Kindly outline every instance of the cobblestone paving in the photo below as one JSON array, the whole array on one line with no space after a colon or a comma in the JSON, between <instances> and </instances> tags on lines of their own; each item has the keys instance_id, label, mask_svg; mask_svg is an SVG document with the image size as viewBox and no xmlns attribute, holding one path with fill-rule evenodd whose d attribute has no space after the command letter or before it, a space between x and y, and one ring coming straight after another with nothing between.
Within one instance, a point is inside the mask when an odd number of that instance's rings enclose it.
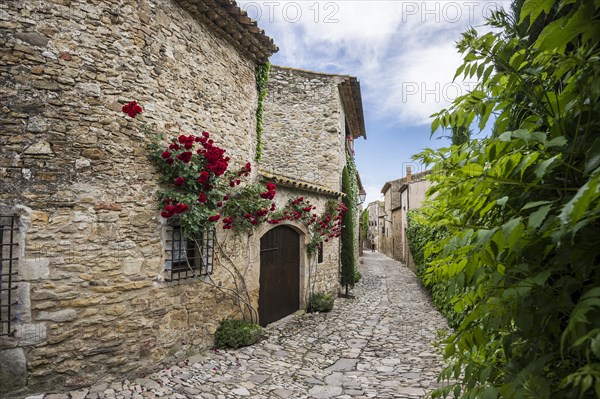
<instances>
[{"instance_id":1,"label":"cobblestone paving","mask_svg":"<svg viewBox=\"0 0 600 399\"><path fill-rule=\"evenodd\" d=\"M353 291L354 299L337 298L333 312L325 314L310 314L299 316L269 328L267 338L254 346L230 351L211 351L140 379L109 384L100 384L90 388L63 394L51 394L28 397L31 399L136 398L191 398L214 399L245 398L316 398L358 399L367 398L424 398L437 386L436 378L442 364L441 357L432 343L437 337L437 331L447 329L446 321L434 308L412 272L400 264L378 253L365 252L361 269L363 278Z\"/></svg>"}]
</instances>

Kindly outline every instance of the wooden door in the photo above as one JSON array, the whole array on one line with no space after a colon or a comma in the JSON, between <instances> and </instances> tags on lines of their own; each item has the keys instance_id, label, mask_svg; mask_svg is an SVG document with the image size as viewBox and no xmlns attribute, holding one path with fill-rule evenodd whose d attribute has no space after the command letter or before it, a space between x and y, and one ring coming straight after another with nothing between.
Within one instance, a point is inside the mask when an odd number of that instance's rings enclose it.
<instances>
[{"instance_id":1,"label":"wooden door","mask_svg":"<svg viewBox=\"0 0 600 399\"><path fill-rule=\"evenodd\" d=\"M295 230L287 226L278 226L266 233L261 239L260 264L259 315L259 323L263 326L280 319L298 310L300 301L300 236Z\"/></svg>"}]
</instances>

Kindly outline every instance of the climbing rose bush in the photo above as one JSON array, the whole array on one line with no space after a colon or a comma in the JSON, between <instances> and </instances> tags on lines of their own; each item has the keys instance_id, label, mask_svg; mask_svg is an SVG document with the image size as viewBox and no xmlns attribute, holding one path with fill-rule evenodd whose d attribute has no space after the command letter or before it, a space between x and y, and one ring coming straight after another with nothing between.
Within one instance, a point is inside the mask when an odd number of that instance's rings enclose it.
<instances>
[{"instance_id":1,"label":"climbing rose bush","mask_svg":"<svg viewBox=\"0 0 600 399\"><path fill-rule=\"evenodd\" d=\"M165 146L162 135L154 135L149 147L150 151L149 157L159 170L159 181L163 188L158 192L161 208L161 216L166 219L177 218L187 235L196 235L207 229L213 229L220 220L223 224L222 228L227 230L232 228L249 229L267 220L269 213L275 210L274 200L276 193L276 185L270 182L265 185L247 183L242 184L252 171L252 165L248 162L237 171L229 171L231 158L226 155L226 150L216 145L209 132L204 131L199 135L181 135L172 139ZM143 109L134 101L123 106L122 111L134 119Z\"/></svg>"},{"instance_id":2,"label":"climbing rose bush","mask_svg":"<svg viewBox=\"0 0 600 399\"><path fill-rule=\"evenodd\" d=\"M278 224L285 220L301 222L307 226L311 233L311 240L308 245L307 250L310 256L314 254L317 248L320 244L341 236L342 230L342 216L347 210L344 204L331 200L326 203L324 212L319 215L315 213L316 207L310 201L302 196L290 199L288 203L283 209L273 213L268 221L271 224Z\"/></svg>"}]
</instances>

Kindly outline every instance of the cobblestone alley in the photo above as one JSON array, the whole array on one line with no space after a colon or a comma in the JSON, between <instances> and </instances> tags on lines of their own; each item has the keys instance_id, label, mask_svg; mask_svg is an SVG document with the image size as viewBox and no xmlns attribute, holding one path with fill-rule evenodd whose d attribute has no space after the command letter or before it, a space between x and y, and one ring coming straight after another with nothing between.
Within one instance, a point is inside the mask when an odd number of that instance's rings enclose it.
<instances>
[{"instance_id":1,"label":"cobblestone alley","mask_svg":"<svg viewBox=\"0 0 600 399\"><path fill-rule=\"evenodd\" d=\"M253 346L231 351L213 351L192 357L185 362L136 380L99 385L65 394L48 394L28 397L32 399L103 398L198 398L206 399L249 398L423 398L437 386L436 377L443 362L431 342L436 339L438 330L447 328L445 320L435 309L414 275L405 267L379 253L364 252L362 269L363 279L353 291L355 299L337 299L333 311L327 314L310 314L297 317L269 328L267 339Z\"/></svg>"}]
</instances>

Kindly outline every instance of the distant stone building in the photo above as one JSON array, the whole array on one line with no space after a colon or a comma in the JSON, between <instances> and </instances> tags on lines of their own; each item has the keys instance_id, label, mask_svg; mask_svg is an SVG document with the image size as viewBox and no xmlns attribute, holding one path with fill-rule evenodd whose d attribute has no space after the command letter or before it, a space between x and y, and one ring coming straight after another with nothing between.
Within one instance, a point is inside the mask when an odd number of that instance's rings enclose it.
<instances>
[{"instance_id":1,"label":"distant stone building","mask_svg":"<svg viewBox=\"0 0 600 399\"><path fill-rule=\"evenodd\" d=\"M380 220L380 214L382 216L383 202L379 201L375 201L368 204L367 208L368 214L368 226L367 239L369 243L366 248L373 248L373 244L375 249L376 250L380 251L381 246L380 242L382 235L382 228L383 224Z\"/></svg>"},{"instance_id":2,"label":"distant stone building","mask_svg":"<svg viewBox=\"0 0 600 399\"><path fill-rule=\"evenodd\" d=\"M399 241L401 248L401 256L400 260L413 270L416 268L410 252L408 239L406 234L407 230L407 212L412 209L419 209L426 197L426 193L433 183L425 178L431 172L428 171L412 174L411 168L407 166L406 175L400 189L400 203L398 220L400 227L395 233L399 237Z\"/></svg>"},{"instance_id":3,"label":"distant stone building","mask_svg":"<svg viewBox=\"0 0 600 399\"><path fill-rule=\"evenodd\" d=\"M381 243L381 252L391 258L398 260L402 258L400 238L399 234L401 230L399 208L400 210L400 193L399 191L404 179L399 179L386 182L382 188L381 192L384 196L383 216L383 220L384 228L382 228Z\"/></svg>"},{"instance_id":4,"label":"distant stone building","mask_svg":"<svg viewBox=\"0 0 600 399\"><path fill-rule=\"evenodd\" d=\"M414 269L414 264L412 260L406 235L407 223L407 212L411 209L415 209L420 208L426 196L427 189L431 186L431 182L425 179L429 171L413 174L410 167L407 167L405 177L391 181L385 183L381 191L384 196L384 201L380 202L379 211L379 220L380 228L377 230L378 234L375 240L379 243L381 250L386 256L405 263L410 267Z\"/></svg>"}]
</instances>

